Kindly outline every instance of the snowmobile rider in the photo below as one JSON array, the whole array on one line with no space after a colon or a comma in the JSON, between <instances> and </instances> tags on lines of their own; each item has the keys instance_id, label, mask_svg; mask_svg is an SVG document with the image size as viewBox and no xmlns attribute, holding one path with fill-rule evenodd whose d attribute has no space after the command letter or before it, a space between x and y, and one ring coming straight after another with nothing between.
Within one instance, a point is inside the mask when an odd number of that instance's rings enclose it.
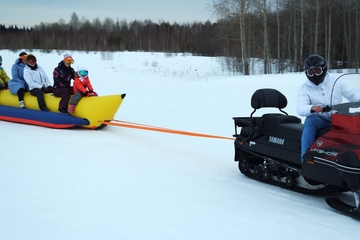
<instances>
[{"instance_id":1,"label":"snowmobile rider","mask_svg":"<svg viewBox=\"0 0 360 240\"><path fill-rule=\"evenodd\" d=\"M305 83L301 85L298 91L297 102L297 113L301 116L306 116L303 129L301 143L301 160L303 163L303 156L315 140L317 130L323 128L325 129L331 127L331 113L325 109L331 104L331 98L332 88L337 77L336 75L327 73L327 63L323 57L314 53L308 57L304 62L304 69L307 79ZM342 95L351 102L360 101L360 92L357 91L350 86L343 85L340 89L342 91L334 91L332 98L333 98L332 105L339 104L342 102Z\"/></svg>"}]
</instances>

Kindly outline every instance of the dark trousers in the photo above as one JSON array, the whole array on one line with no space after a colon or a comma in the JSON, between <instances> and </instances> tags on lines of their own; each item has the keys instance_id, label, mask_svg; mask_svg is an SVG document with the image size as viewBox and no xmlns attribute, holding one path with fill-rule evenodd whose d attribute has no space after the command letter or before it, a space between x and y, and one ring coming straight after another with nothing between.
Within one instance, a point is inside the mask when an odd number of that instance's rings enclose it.
<instances>
[{"instance_id":1,"label":"dark trousers","mask_svg":"<svg viewBox=\"0 0 360 240\"><path fill-rule=\"evenodd\" d=\"M25 89L24 88L20 88L17 92L17 94L19 102L24 100L24 95Z\"/></svg>"},{"instance_id":2,"label":"dark trousers","mask_svg":"<svg viewBox=\"0 0 360 240\"><path fill-rule=\"evenodd\" d=\"M59 97L61 97L61 99L59 103L59 110L62 109L67 109L71 94L71 88L55 88L53 92L54 96Z\"/></svg>"},{"instance_id":3,"label":"dark trousers","mask_svg":"<svg viewBox=\"0 0 360 240\"><path fill-rule=\"evenodd\" d=\"M45 110L47 109L46 104L44 98L44 93L41 89L37 88L33 88L35 89L30 90L30 94L37 97L38 105L40 109L41 110Z\"/></svg>"}]
</instances>

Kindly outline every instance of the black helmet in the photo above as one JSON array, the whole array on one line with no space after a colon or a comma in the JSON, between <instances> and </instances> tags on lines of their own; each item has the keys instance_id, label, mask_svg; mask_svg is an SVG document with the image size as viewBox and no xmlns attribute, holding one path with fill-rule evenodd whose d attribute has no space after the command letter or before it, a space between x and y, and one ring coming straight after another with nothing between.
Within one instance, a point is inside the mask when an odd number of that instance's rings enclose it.
<instances>
[{"instance_id":1,"label":"black helmet","mask_svg":"<svg viewBox=\"0 0 360 240\"><path fill-rule=\"evenodd\" d=\"M324 79L327 71L327 64L325 60L322 56L315 54L313 54L308 57L304 62L304 70L307 77L310 81L316 85L318 85L323 82Z\"/></svg>"}]
</instances>

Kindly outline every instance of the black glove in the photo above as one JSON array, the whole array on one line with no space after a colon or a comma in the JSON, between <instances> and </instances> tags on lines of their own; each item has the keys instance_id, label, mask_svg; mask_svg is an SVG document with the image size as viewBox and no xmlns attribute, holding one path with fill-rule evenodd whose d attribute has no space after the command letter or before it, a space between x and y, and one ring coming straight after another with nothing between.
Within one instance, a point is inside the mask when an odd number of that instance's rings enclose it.
<instances>
[{"instance_id":1,"label":"black glove","mask_svg":"<svg viewBox=\"0 0 360 240\"><path fill-rule=\"evenodd\" d=\"M45 94L47 90L45 87L42 87L41 89Z\"/></svg>"},{"instance_id":2,"label":"black glove","mask_svg":"<svg viewBox=\"0 0 360 240\"><path fill-rule=\"evenodd\" d=\"M48 86L46 90L46 92L51 93L53 92L54 88L52 86Z\"/></svg>"},{"instance_id":3,"label":"black glove","mask_svg":"<svg viewBox=\"0 0 360 240\"><path fill-rule=\"evenodd\" d=\"M322 112L330 112L331 111L331 107L327 105L326 107L323 107Z\"/></svg>"}]
</instances>

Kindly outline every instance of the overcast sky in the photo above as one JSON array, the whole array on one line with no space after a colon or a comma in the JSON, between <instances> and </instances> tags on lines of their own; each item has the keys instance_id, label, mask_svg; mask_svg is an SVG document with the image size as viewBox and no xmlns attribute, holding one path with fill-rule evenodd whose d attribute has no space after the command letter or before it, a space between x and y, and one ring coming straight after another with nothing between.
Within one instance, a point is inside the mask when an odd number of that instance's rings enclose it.
<instances>
[{"instance_id":1,"label":"overcast sky","mask_svg":"<svg viewBox=\"0 0 360 240\"><path fill-rule=\"evenodd\" d=\"M91 21L98 17L102 22L107 16L115 20L125 20L129 22L135 20L143 21L149 19L156 23L160 21L165 21L171 24L175 22L180 23L191 23L195 21L204 22L208 20L212 22L216 21L215 17L211 15L212 9L208 6L212 4L212 0L116 0L99 0L95 1L75 0L35 0L31 1L15 0L9 1L1 1L0 8L0 24L5 24L5 26L14 25L18 27L29 27L40 24L41 22L48 23L58 22L61 18L68 24L71 15L74 11L81 21L83 17Z\"/></svg>"}]
</instances>

